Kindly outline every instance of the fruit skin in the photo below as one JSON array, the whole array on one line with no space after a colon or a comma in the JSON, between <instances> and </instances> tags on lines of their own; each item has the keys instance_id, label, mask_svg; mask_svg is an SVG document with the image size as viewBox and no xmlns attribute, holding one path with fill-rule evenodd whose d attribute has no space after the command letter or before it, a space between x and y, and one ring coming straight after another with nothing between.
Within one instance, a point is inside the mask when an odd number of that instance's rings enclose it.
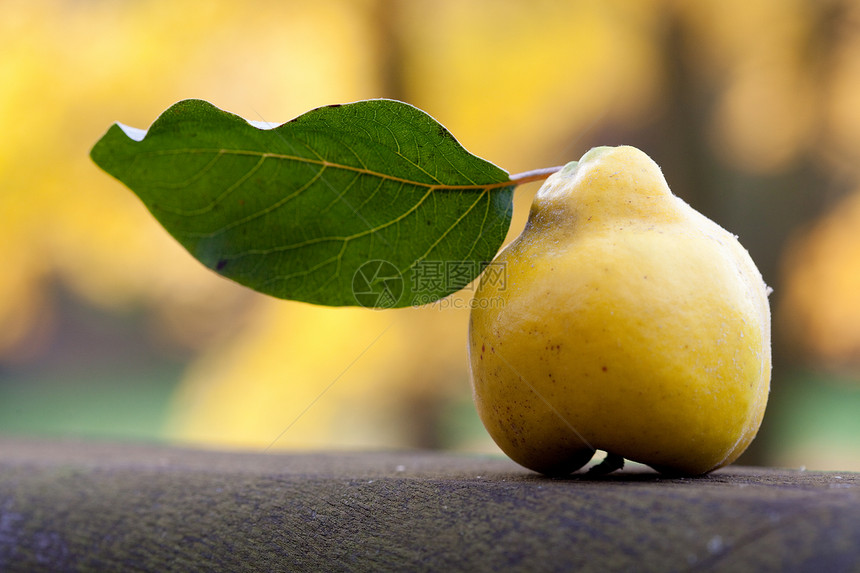
<instances>
[{"instance_id":1,"label":"fruit skin","mask_svg":"<svg viewBox=\"0 0 860 573\"><path fill-rule=\"evenodd\" d=\"M606 450L670 474L701 475L735 461L755 437L763 416L769 391L771 364L769 291L749 255L736 238L672 194L658 166L647 155L632 146L595 148L547 179L536 195L525 231L496 257L494 264L504 264L504 279L485 273L476 292L469 327L469 347L473 392L478 413L491 436L508 456L527 468L550 475L566 474L588 463L595 449Z\"/></svg>"}]
</instances>

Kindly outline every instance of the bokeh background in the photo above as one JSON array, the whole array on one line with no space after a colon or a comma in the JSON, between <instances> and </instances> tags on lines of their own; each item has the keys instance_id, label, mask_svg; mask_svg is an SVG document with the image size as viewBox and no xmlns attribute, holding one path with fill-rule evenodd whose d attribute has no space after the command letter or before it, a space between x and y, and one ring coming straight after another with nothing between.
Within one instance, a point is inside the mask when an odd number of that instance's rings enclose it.
<instances>
[{"instance_id":1,"label":"bokeh background","mask_svg":"<svg viewBox=\"0 0 860 573\"><path fill-rule=\"evenodd\" d=\"M202 98L246 118L280 123L319 105L379 97L403 99L427 111L453 132L466 148L514 173L574 161L593 145L635 144L658 161L675 193L740 237L773 289L775 353L771 401L761 433L742 462L784 466L860 471L860 2L853 0L528 0L312 0L235 2L187 0L4 0L0 28L0 434L161 441L234 449L445 448L466 451L495 451L471 405L467 363L465 307L397 310L329 309L268 298L221 279L199 265L164 232L130 192L90 163L88 150L114 120L145 129L166 107L183 98ZM518 188L511 238L520 232L537 183ZM454 299L468 301L468 289Z\"/></svg>"}]
</instances>

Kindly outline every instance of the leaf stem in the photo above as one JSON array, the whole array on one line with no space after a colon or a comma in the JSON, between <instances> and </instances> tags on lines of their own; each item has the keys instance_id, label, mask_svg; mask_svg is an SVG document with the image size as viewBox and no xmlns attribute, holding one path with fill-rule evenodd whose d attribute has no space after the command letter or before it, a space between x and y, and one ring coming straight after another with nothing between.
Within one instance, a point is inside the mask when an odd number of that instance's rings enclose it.
<instances>
[{"instance_id":1,"label":"leaf stem","mask_svg":"<svg viewBox=\"0 0 860 573\"><path fill-rule=\"evenodd\" d=\"M553 174L561 170L563 166L552 167L532 170L510 176L510 183L512 183L516 186L527 183L537 181L541 181Z\"/></svg>"}]
</instances>

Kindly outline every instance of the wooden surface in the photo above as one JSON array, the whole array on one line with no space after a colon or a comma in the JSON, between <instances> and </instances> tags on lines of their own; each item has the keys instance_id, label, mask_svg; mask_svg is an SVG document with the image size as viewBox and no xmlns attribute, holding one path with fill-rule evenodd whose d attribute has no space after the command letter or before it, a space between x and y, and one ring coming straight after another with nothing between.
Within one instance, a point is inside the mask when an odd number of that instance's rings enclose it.
<instances>
[{"instance_id":1,"label":"wooden surface","mask_svg":"<svg viewBox=\"0 0 860 573\"><path fill-rule=\"evenodd\" d=\"M546 479L501 458L432 453L240 454L124 445L0 440L0 571L282 571L860 571L860 474L730 467L703 478L668 479L649 472L626 472L601 478Z\"/></svg>"}]
</instances>

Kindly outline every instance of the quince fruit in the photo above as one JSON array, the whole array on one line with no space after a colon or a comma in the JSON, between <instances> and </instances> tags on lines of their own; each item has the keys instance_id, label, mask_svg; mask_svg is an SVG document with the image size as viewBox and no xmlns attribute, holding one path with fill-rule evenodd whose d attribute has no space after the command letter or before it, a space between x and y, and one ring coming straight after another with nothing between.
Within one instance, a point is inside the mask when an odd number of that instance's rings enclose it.
<instances>
[{"instance_id":1,"label":"quince fruit","mask_svg":"<svg viewBox=\"0 0 860 573\"><path fill-rule=\"evenodd\" d=\"M478 412L491 437L509 457L525 467L549 475L563 475L586 465L596 449L650 466L666 474L701 475L735 461L755 437L763 417L769 391L771 364L769 290L752 260L737 238L672 194L658 166L641 150L625 146L595 148L548 178L536 195L525 230L493 261L496 272L483 274L470 315L469 346L473 391Z\"/></svg>"}]
</instances>

